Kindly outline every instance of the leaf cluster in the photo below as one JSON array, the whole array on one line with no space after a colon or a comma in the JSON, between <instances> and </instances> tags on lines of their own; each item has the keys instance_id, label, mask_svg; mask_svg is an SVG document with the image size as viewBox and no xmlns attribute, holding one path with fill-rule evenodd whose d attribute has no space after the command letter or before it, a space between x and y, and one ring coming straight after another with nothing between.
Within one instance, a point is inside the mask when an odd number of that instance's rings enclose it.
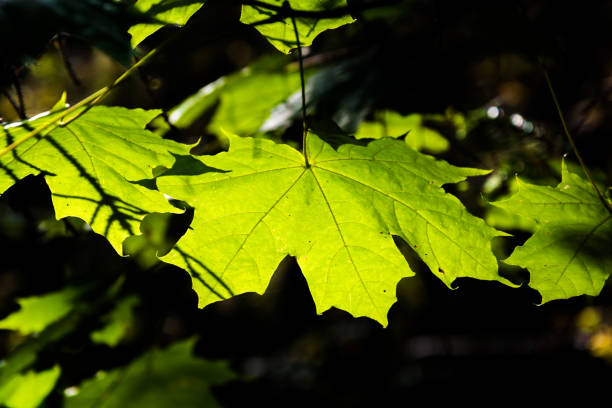
<instances>
[{"instance_id":1,"label":"leaf cluster","mask_svg":"<svg viewBox=\"0 0 612 408\"><path fill-rule=\"evenodd\" d=\"M389 311L398 299L398 284L428 271L450 289L469 278L511 288L528 286L538 292L538 303L584 295L598 296L612 271L611 171L593 154L581 159L547 73L559 66L558 50L536 23L553 24L541 15L551 6L512 8L509 2L481 10L483 22L505 10L520 19L523 32L490 27L466 30L469 13L437 31L407 24L429 22L419 2L379 2L336 0L244 1L219 5L214 1L139 0L135 1L7 1L0 4L0 85L20 120L2 123L0 135L0 181L2 233L15 242L31 233L42 246L98 239L92 250L99 257L83 265L66 253L65 268L50 275L56 281L12 298L0 328L11 331L13 344L0 371L0 403L10 407L34 407L44 403L65 406L218 406L211 388L237 379L225 364L196 357L198 340L166 318L162 327L150 328L146 316L161 319L145 283L150 277L184 279L180 289L167 291L184 296L185 308L201 308L251 292L263 294L288 257L296 260L319 315L335 308L387 327ZM101 50L126 68L115 82L69 104L64 94L50 111L28 118L19 77L51 41L62 41L63 36L78 38ZM248 26L254 46L238 41L228 45L226 55L250 54L243 68L206 81L198 91L190 84L178 101L167 102L147 68L191 45L184 38L202 22L214 20L217 7L225 11L236 26ZM43 215L29 214L39 224L27 234L11 197L26 183L39 183L50 200ZM457 63L457 72L479 71L487 81L496 76L527 76L524 82L502 78L493 100L475 92L460 100L461 86L447 63ZM56 350L69 344L120 356L117 361L97 362L83 372L75 371ZM545 70L552 114L547 116L532 106L525 84ZM120 99L135 89L128 76L139 77L152 102L134 108L102 105L109 94ZM482 36L495 30L510 41L499 47ZM439 20L447 22L458 6L446 3ZM560 120L566 135L556 136L551 120ZM593 98L592 115L607 109ZM559 150L570 151L581 160L563 159ZM456 44L462 40L472 45L460 52ZM114 258L128 257L129 268ZM436 55L438 45L449 54ZM24 40L7 43L10 35ZM554 118L553 100L561 117ZM497 62L507 70L490 68ZM584 122L570 129L580 132Z\"/></svg>"}]
</instances>

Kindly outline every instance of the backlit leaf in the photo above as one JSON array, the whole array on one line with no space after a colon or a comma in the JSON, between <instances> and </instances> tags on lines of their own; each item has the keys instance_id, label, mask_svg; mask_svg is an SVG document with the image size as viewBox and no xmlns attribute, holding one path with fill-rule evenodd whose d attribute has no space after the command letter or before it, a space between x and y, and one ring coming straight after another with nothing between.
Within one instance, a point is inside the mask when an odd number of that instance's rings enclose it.
<instances>
[{"instance_id":1,"label":"backlit leaf","mask_svg":"<svg viewBox=\"0 0 612 408\"><path fill-rule=\"evenodd\" d=\"M424 125L423 120L423 115L417 114L412 114L404 116L392 111L386 111L378 113L376 122L362 122L355 136L358 139L367 138L376 139L384 137L392 137L396 138L405 135L405 140L408 145L416 150L425 150L434 153L440 153L446 151L449 147L449 142L437 131Z\"/></svg>"},{"instance_id":2,"label":"backlit leaf","mask_svg":"<svg viewBox=\"0 0 612 408\"><path fill-rule=\"evenodd\" d=\"M52 368L41 372L29 371L24 374L20 374L16 375L6 382L0 385L0 403L4 406L10 408L37 408L51 391L60 375L60 366L55 366Z\"/></svg>"},{"instance_id":3,"label":"backlit leaf","mask_svg":"<svg viewBox=\"0 0 612 408\"><path fill-rule=\"evenodd\" d=\"M38 333L54 322L60 319L69 313L73 308L75 298L82 292L78 289L69 287L64 290L43 295L19 299L20 310L11 314L0 322L0 329L18 330L22 334Z\"/></svg>"},{"instance_id":4,"label":"backlit leaf","mask_svg":"<svg viewBox=\"0 0 612 408\"><path fill-rule=\"evenodd\" d=\"M598 295L612 270L612 215L607 211L589 183L577 175L569 172L564 164L562 171L562 181L557 187L539 186L519 181L518 192L508 200L491 203L512 213L534 220L537 224L536 232L524 245L517 247L505 263L520 266L530 271L530 286L541 293L543 302L585 294Z\"/></svg>"},{"instance_id":5,"label":"backlit leaf","mask_svg":"<svg viewBox=\"0 0 612 408\"><path fill-rule=\"evenodd\" d=\"M413 274L395 245L392 235L400 236L417 252L434 273L449 287L456 278L466 276L509 283L497 274L497 261L491 252L490 240L499 233L468 213L457 198L443 191L442 184L460 182L468 176L487 174L483 170L455 167L414 151L401 141L386 139L374 141L367 146L343 145L337 151L314 134L310 134L307 141L308 168L301 153L289 146L276 144L268 140L230 136L230 151L201 159L212 170L195 176L163 176L158 179L159 189L195 207L195 216L191 228L165 260L183 267L192 273L194 288L200 297L200 306L243 292L263 292L279 262L287 255L295 256L307 280L319 314L333 306L346 310L355 316L368 316L386 325L388 308L396 301L395 287L400 279Z\"/></svg>"},{"instance_id":6,"label":"backlit leaf","mask_svg":"<svg viewBox=\"0 0 612 408\"><path fill-rule=\"evenodd\" d=\"M198 11L203 5L205 1L199 0L137 0L134 6L137 10L160 22L158 23L137 24L131 27L128 31L131 35L131 44L134 48L142 42L146 38L167 24L179 25L180 26L186 24L190 17Z\"/></svg>"},{"instance_id":7,"label":"backlit leaf","mask_svg":"<svg viewBox=\"0 0 612 408\"><path fill-rule=\"evenodd\" d=\"M263 59L238 73L223 77L212 83L207 85L181 103L170 112L170 121L178 127L186 127L190 125L203 114L218 103L213 117L207 128L212 133L220 135L222 131L248 136L254 135L270 115L273 108L282 102L300 87L299 73L295 71L291 72L274 60Z\"/></svg>"},{"instance_id":8,"label":"backlit leaf","mask_svg":"<svg viewBox=\"0 0 612 408\"><path fill-rule=\"evenodd\" d=\"M297 47L296 35L291 17L282 17L275 19L276 15L275 11L261 6L243 5L241 18L241 22L245 24L254 24L256 29L273 45L283 53L287 53L292 49ZM322 18L308 17L304 16L295 18L301 46L309 46L317 35L326 30L336 28L354 21L350 14L338 17ZM348 6L346 0L289 0L288 2L292 9L306 11L317 12L335 9ZM264 2L279 7L283 5L284 0L268 0ZM265 21L265 24L259 24Z\"/></svg>"},{"instance_id":9,"label":"backlit leaf","mask_svg":"<svg viewBox=\"0 0 612 408\"><path fill-rule=\"evenodd\" d=\"M182 145L156 136L143 128L160 112L114 107L95 107L64 127L57 127L44 136L31 138L12 151L0 157L0 193L27 175L43 173L50 188L57 218L76 216L87 221L94 231L105 236L117 251L121 253L121 243L128 236L137 231L141 220L148 212L178 212L159 192L148 189L133 182L153 177L153 168L160 166L171 166L175 159L171 152L183 153L188 150ZM20 138L48 118L44 117L37 120L4 126L0 135L0 145L5 146Z\"/></svg>"}]
</instances>

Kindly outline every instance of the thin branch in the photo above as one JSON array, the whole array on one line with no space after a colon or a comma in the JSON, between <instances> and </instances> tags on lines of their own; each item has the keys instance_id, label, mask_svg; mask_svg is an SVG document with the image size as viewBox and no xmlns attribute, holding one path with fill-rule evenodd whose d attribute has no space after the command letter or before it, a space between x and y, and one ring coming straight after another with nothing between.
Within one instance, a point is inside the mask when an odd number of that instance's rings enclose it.
<instances>
[{"instance_id":1,"label":"thin branch","mask_svg":"<svg viewBox=\"0 0 612 408\"><path fill-rule=\"evenodd\" d=\"M56 46L60 53L66 70L73 83L77 86L81 88L82 84L77 75L67 54L66 49L66 35L59 33L55 42Z\"/></svg>"},{"instance_id":2,"label":"thin branch","mask_svg":"<svg viewBox=\"0 0 612 408\"><path fill-rule=\"evenodd\" d=\"M18 77L16 73L12 69L10 70L11 80L12 84L15 90L17 96L17 100L14 106L16 108L18 115L22 120L26 118L26 112L24 100L20 82Z\"/></svg>"},{"instance_id":3,"label":"thin branch","mask_svg":"<svg viewBox=\"0 0 612 408\"><path fill-rule=\"evenodd\" d=\"M25 102L24 101L21 85L19 79L16 74L12 71L11 71L13 75L13 85L15 89L18 99L18 104L20 108L20 117L25 118L27 117L26 114Z\"/></svg>"},{"instance_id":4,"label":"thin branch","mask_svg":"<svg viewBox=\"0 0 612 408\"><path fill-rule=\"evenodd\" d=\"M58 116L44 122L39 126L10 145L0 150L0 157L5 154L13 150L20 145L33 137L40 135L44 131L50 128L53 128L59 125L65 125L80 116L83 112L77 112L76 115L66 119L67 116L83 107L87 109L91 107L107 94L152 57L157 54L161 47L152 50L139 61L133 65L122 74L111 84L95 92L64 111Z\"/></svg>"},{"instance_id":5,"label":"thin branch","mask_svg":"<svg viewBox=\"0 0 612 408\"><path fill-rule=\"evenodd\" d=\"M602 194L594 181L585 163L580 154L568 128L561 108L558 99L551 82L549 75L542 62L540 60L540 65L543 71L546 82L554 103L563 128L564 133L569 141L573 151L579 162L587 178L601 201L608 212L612 214L612 207Z\"/></svg>"},{"instance_id":6,"label":"thin branch","mask_svg":"<svg viewBox=\"0 0 612 408\"><path fill-rule=\"evenodd\" d=\"M143 84L148 95L154 105L159 106L161 105L158 100L156 96L154 91L151 86L151 82L146 74L142 68L138 68L138 74L140 79ZM167 110L162 108L162 112L161 115L166 124L172 129L170 130L177 131L178 129L170 120ZM136 63L140 60L134 55L134 57Z\"/></svg>"},{"instance_id":7,"label":"thin branch","mask_svg":"<svg viewBox=\"0 0 612 408\"><path fill-rule=\"evenodd\" d=\"M3 89L2 93L6 98L17 114L20 118L22 121L26 118L21 116L22 114L21 110L18 104L10 94L8 91Z\"/></svg>"}]
</instances>

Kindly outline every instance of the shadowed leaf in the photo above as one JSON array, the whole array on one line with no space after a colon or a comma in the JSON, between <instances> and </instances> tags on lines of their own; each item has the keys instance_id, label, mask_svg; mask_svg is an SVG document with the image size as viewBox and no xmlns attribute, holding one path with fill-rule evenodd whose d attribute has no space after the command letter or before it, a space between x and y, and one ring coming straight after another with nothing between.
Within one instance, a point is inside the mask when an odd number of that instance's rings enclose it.
<instances>
[{"instance_id":1,"label":"shadowed leaf","mask_svg":"<svg viewBox=\"0 0 612 408\"><path fill-rule=\"evenodd\" d=\"M505 263L520 266L529 270L531 276L529 285L541 293L543 302L586 294L591 295L598 295L612 270L612 216L603 205L589 183L580 177L568 171L564 163L562 171L562 181L557 187L539 186L519 181L518 192L509 199L491 204L505 209L510 212L536 221L537 225L536 232L524 245L517 247Z\"/></svg>"},{"instance_id":2,"label":"shadowed leaf","mask_svg":"<svg viewBox=\"0 0 612 408\"><path fill-rule=\"evenodd\" d=\"M79 393L74 396L65 398L65 408L75 408L95 406L101 408L122 407L165 408L169 407L194 408L219 406L210 391L210 386L222 384L236 377L224 363L210 362L193 356L191 352L194 341L188 340L172 344L166 349L153 349L126 366L106 373L101 372L94 378L83 383Z\"/></svg>"}]
</instances>

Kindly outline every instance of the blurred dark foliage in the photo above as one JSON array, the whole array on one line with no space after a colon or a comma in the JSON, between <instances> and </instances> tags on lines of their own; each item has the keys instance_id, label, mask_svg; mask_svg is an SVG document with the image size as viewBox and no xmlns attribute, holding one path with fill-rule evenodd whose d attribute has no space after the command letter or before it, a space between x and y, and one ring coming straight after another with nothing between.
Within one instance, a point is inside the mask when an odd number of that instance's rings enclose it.
<instances>
[{"instance_id":1,"label":"blurred dark foliage","mask_svg":"<svg viewBox=\"0 0 612 408\"><path fill-rule=\"evenodd\" d=\"M52 1L36 0L3 0L0 4L0 67L1 86L6 86L11 76L10 71L17 71L25 64L34 62L42 53L49 42L60 35L72 35L87 41L106 52L126 65L130 63L130 45L127 30L134 23L148 21L145 17L128 8L126 4L99 0L56 0Z\"/></svg>"},{"instance_id":2,"label":"blurred dark foliage","mask_svg":"<svg viewBox=\"0 0 612 408\"><path fill-rule=\"evenodd\" d=\"M42 177L28 177L0 197L2 267L0 271L0 312L3 316L16 309L15 298L45 293L72 284L87 282L106 287L121 275L126 279L121 291L141 297L133 336L116 348L91 343L88 333L100 323L87 315L69 335L40 351L37 369L60 363L63 370L59 389L76 384L98 371L123 365L150 346L198 334L197 354L207 358L229 360L235 371L247 378L214 390L224 406L242 406L246 403L299 406L315 403L330 406L371 406L387 399L409 403L420 394L435 398L440 391L529 391L558 394L567 389L606 389L612 375L612 365L591 355L575 323L584 307L612 308L609 284L598 298L583 297L537 306L539 296L529 288L512 289L485 282L461 280L451 292L408 253L417 276L398 285L398 302L391 309L386 330L366 318L355 319L336 309L317 316L306 284L294 260L286 259L276 272L265 296L247 294L200 309L187 272L161 263L145 269L132 258L120 258L105 240L64 220L63 232L53 235L40 225L54 218L50 195ZM612 1L566 2L551 1L412 0L362 12L356 23L321 35L312 46L304 63L320 68L316 93L310 102L322 119L346 118L345 131L378 109L392 109L401 113L463 111L494 105L506 116L478 123L463 140L450 138L452 148L442 157L457 165L508 169L537 182L552 184L559 176L551 162L570 152L542 74L542 66L548 70L581 152L601 183L612 184L610 153L612 86ZM239 1L209 0L182 31L169 26L148 39L143 46L152 47L177 34L175 43L143 70L143 75L113 92L107 104L169 109L206 84L246 66L262 55L276 52L253 28L239 24ZM95 18L104 28L88 27L64 23L60 9L41 9L43 2L1 1L0 18L15 23L1 25L0 83L9 93L15 77L27 84L30 79L22 65L44 52L55 52L47 44L59 32L68 34L67 53L77 59L92 53L77 39L81 38L119 59L129 48L123 24L131 18L118 3ZM483 215L480 195L482 180L476 179L467 190L454 191L474 214ZM537 124L533 134L526 134L509 125L507 118L515 112ZM56 2L87 15L99 2ZM0 332L1 354L7 354L16 340L7 332ZM172 136L190 142L202 133L202 127ZM298 121L283 134L284 139L300 141ZM45 86L30 86L25 108ZM48 406L59 406L62 395L54 392L47 400ZM522 243L528 236L522 231L516 232L510 246ZM0 116L16 118L9 107ZM508 192L503 189L490 195L492 199ZM370 2L353 0L348 3L357 6ZM44 12L44 25L36 20Z\"/></svg>"}]
</instances>

